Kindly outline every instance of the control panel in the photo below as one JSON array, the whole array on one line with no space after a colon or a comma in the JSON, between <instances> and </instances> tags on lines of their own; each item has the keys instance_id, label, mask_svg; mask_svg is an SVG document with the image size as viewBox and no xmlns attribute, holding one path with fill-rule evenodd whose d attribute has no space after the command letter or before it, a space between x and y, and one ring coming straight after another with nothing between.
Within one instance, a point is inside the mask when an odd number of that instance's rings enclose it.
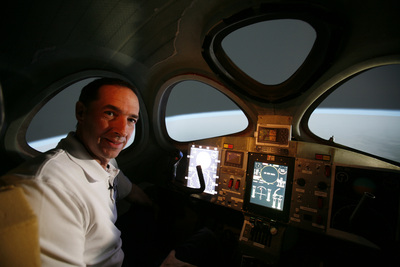
<instances>
[{"instance_id":1,"label":"control panel","mask_svg":"<svg viewBox=\"0 0 400 267\"><path fill-rule=\"evenodd\" d=\"M217 204L231 208L241 211L243 207L244 191L246 184L246 180L247 152L243 151L231 150L226 150L226 149L222 151L222 160L219 174L218 185L218 189L216 203Z\"/></svg>"},{"instance_id":2,"label":"control panel","mask_svg":"<svg viewBox=\"0 0 400 267\"><path fill-rule=\"evenodd\" d=\"M326 231L329 212L329 202L330 198L332 169L330 162L326 162L319 160L313 160L301 158L296 158L295 164L294 179L292 194L292 201L290 211L290 224L294 225L298 227L313 231Z\"/></svg>"},{"instance_id":3,"label":"control panel","mask_svg":"<svg viewBox=\"0 0 400 267\"><path fill-rule=\"evenodd\" d=\"M244 222L240 236L241 248L246 254L246 250L251 250L251 254L258 254L257 257L263 260L272 264L277 260L281 247L285 228L284 226L274 222L258 217L253 216L245 215Z\"/></svg>"},{"instance_id":4,"label":"control panel","mask_svg":"<svg viewBox=\"0 0 400 267\"><path fill-rule=\"evenodd\" d=\"M195 188L199 187L194 165L202 165L204 175L205 191L196 197L243 213L244 220L239 240L243 250L259 251L259 256L266 255L269 260L279 255L285 231L290 227L302 229L316 233L334 236L365 245L359 237L365 237L374 243L397 242L400 238L399 230L400 214L400 173L396 171L390 172L380 169L357 168L356 166L346 166L342 163L338 164L334 159L338 150L329 146L317 145L286 140L290 133L290 127L264 123L260 124L254 137L224 137L200 141L195 144L191 144L189 172L187 185ZM385 225L385 235L390 237L384 239L379 236L379 232L369 230L380 223Z\"/></svg>"}]
</instances>

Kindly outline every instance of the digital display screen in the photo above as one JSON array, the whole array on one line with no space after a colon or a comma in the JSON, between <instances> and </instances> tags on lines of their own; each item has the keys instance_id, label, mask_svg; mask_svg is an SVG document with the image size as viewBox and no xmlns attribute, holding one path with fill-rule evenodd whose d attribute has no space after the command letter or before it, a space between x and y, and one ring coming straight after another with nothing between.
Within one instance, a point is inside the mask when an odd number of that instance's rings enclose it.
<instances>
[{"instance_id":1,"label":"digital display screen","mask_svg":"<svg viewBox=\"0 0 400 267\"><path fill-rule=\"evenodd\" d=\"M249 212L259 216L264 216L270 219L278 221L287 222L289 219L289 215L291 199L294 168L294 158L260 153L249 153L248 159L246 185L244 201L244 209Z\"/></svg>"},{"instance_id":2,"label":"digital display screen","mask_svg":"<svg viewBox=\"0 0 400 267\"><path fill-rule=\"evenodd\" d=\"M201 188L200 184L197 171L196 166L200 165L201 166L205 182L205 188L204 193L213 195L217 194L216 187L217 186L216 179L219 178L217 173L220 161L220 153L219 149L215 147L191 146L188 157L189 161L187 181L187 186L191 188Z\"/></svg>"},{"instance_id":3,"label":"digital display screen","mask_svg":"<svg viewBox=\"0 0 400 267\"><path fill-rule=\"evenodd\" d=\"M286 186L287 182L288 166L286 166L256 161L254 163L254 168L251 193L250 202L258 205L282 211L284 206Z\"/></svg>"},{"instance_id":4,"label":"digital display screen","mask_svg":"<svg viewBox=\"0 0 400 267\"><path fill-rule=\"evenodd\" d=\"M290 126L286 125L259 125L257 126L256 143L258 145L265 145L284 146L288 146L291 135Z\"/></svg>"},{"instance_id":5,"label":"digital display screen","mask_svg":"<svg viewBox=\"0 0 400 267\"><path fill-rule=\"evenodd\" d=\"M238 167L241 168L243 163L243 158L244 154L243 152L231 151L226 151L225 158L225 165L230 166Z\"/></svg>"},{"instance_id":6,"label":"digital display screen","mask_svg":"<svg viewBox=\"0 0 400 267\"><path fill-rule=\"evenodd\" d=\"M277 140L277 129L273 129L269 128L260 127L258 135L259 137L259 141L262 142L276 142Z\"/></svg>"}]
</instances>

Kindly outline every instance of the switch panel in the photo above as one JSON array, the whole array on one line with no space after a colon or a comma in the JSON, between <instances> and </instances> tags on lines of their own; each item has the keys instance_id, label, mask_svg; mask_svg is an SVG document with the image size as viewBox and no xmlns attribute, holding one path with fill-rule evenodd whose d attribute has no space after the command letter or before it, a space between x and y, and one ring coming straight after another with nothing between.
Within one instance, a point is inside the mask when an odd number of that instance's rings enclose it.
<instances>
[{"instance_id":1,"label":"switch panel","mask_svg":"<svg viewBox=\"0 0 400 267\"><path fill-rule=\"evenodd\" d=\"M225 148L222 152L222 159L218 182L217 190L217 194L215 199L215 203L224 206L237 210L241 211L243 206L243 200L246 181L247 153L239 151L231 150L225 150Z\"/></svg>"},{"instance_id":2,"label":"switch panel","mask_svg":"<svg viewBox=\"0 0 400 267\"><path fill-rule=\"evenodd\" d=\"M331 192L331 166L329 162L301 158L297 158L295 164L295 169L292 193L292 201L290 213L290 224L300 228L318 232L326 232L329 212L329 204Z\"/></svg>"}]
</instances>

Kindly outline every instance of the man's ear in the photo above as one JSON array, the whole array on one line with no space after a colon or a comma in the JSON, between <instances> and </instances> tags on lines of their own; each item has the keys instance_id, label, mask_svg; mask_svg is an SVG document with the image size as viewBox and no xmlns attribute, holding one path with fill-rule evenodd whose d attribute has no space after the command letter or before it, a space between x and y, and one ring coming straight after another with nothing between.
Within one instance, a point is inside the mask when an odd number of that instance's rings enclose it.
<instances>
[{"instance_id":1,"label":"man's ear","mask_svg":"<svg viewBox=\"0 0 400 267\"><path fill-rule=\"evenodd\" d=\"M86 106L81 102L79 100L76 104L75 111L75 115L78 122L79 123L83 121L84 119L84 114L86 110Z\"/></svg>"}]
</instances>

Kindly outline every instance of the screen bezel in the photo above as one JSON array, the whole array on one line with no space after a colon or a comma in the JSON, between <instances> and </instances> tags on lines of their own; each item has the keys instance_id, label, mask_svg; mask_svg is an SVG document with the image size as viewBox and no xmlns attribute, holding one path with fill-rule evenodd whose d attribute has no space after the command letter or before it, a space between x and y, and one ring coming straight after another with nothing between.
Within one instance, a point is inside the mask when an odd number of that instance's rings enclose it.
<instances>
[{"instance_id":1,"label":"screen bezel","mask_svg":"<svg viewBox=\"0 0 400 267\"><path fill-rule=\"evenodd\" d=\"M295 159L291 157L287 157L268 154L256 153L249 153L248 159L247 172L246 187L244 201L244 209L245 211L255 215L260 216L276 221L287 223L289 219L289 215L291 203L291 199L293 183L294 169L294 165ZM263 206L250 202L251 192L252 188L252 184L254 172L254 166L255 162L261 162L265 163L282 165L288 167L287 179L285 193L283 210L279 210L268 207Z\"/></svg>"}]
</instances>

